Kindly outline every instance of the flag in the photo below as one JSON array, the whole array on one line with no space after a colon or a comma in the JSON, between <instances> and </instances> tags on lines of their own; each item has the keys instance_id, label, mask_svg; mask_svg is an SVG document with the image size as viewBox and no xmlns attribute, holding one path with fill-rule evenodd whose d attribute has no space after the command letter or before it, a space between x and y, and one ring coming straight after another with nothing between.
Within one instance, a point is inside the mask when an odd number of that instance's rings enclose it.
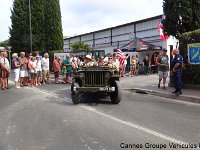
<instances>
[{"instance_id":1,"label":"flag","mask_svg":"<svg viewBox=\"0 0 200 150\"><path fill-rule=\"evenodd\" d=\"M160 35L160 38L163 40L167 40L168 38L168 36L164 31L163 23L166 17L167 16L163 15L158 25L158 31Z\"/></svg>"},{"instance_id":2,"label":"flag","mask_svg":"<svg viewBox=\"0 0 200 150\"><path fill-rule=\"evenodd\" d=\"M117 54L120 64L120 66L123 66L124 64L124 56L123 52L119 49L117 49Z\"/></svg>"}]
</instances>

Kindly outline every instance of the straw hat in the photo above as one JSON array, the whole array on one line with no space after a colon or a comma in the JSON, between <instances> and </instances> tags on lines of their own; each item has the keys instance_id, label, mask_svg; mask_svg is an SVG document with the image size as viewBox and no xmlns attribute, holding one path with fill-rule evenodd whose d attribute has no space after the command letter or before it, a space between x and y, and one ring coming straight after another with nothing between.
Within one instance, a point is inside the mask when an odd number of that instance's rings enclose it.
<instances>
[{"instance_id":1,"label":"straw hat","mask_svg":"<svg viewBox=\"0 0 200 150\"><path fill-rule=\"evenodd\" d=\"M91 60L92 60L92 56L90 55L86 55L86 58L90 59Z\"/></svg>"}]
</instances>

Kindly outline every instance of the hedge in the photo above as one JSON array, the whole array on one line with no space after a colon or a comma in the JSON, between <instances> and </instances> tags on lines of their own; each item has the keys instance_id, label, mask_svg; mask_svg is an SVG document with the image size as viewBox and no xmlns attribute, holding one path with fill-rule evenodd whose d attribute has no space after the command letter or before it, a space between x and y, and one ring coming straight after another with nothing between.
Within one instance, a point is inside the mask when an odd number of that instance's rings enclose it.
<instances>
[{"instance_id":1,"label":"hedge","mask_svg":"<svg viewBox=\"0 0 200 150\"><path fill-rule=\"evenodd\" d=\"M200 85L200 64L189 64L188 61L188 49L187 44L198 43L200 43L200 29L197 30L189 32L187 32L183 34L179 37L179 44L180 54L183 56L185 67L187 69L183 70L183 83L187 84L191 84Z\"/></svg>"}]
</instances>

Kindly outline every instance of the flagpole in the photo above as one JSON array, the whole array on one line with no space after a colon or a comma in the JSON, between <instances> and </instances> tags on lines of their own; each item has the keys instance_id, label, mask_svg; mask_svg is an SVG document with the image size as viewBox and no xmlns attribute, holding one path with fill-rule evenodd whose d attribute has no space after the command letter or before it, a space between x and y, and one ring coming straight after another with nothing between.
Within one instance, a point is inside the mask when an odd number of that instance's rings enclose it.
<instances>
[{"instance_id":1,"label":"flagpole","mask_svg":"<svg viewBox=\"0 0 200 150\"><path fill-rule=\"evenodd\" d=\"M30 27L29 25L30 29L30 51L32 54L32 20L31 16L32 18L31 13L31 0L29 0L29 23Z\"/></svg>"}]
</instances>

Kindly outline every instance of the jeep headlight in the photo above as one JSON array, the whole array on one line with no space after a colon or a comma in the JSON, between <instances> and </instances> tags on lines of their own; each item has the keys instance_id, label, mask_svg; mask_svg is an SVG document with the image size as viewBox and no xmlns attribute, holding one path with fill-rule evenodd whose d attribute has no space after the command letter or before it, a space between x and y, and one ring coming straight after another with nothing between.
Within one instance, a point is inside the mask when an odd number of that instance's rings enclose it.
<instances>
[{"instance_id":1,"label":"jeep headlight","mask_svg":"<svg viewBox=\"0 0 200 150\"><path fill-rule=\"evenodd\" d=\"M116 69L113 74L115 75L119 73L118 72Z\"/></svg>"},{"instance_id":2,"label":"jeep headlight","mask_svg":"<svg viewBox=\"0 0 200 150\"><path fill-rule=\"evenodd\" d=\"M79 77L82 78L84 78L84 73L80 73Z\"/></svg>"},{"instance_id":3,"label":"jeep headlight","mask_svg":"<svg viewBox=\"0 0 200 150\"><path fill-rule=\"evenodd\" d=\"M105 78L108 78L106 79L110 78L110 73L106 72L108 73L105 73Z\"/></svg>"}]
</instances>

